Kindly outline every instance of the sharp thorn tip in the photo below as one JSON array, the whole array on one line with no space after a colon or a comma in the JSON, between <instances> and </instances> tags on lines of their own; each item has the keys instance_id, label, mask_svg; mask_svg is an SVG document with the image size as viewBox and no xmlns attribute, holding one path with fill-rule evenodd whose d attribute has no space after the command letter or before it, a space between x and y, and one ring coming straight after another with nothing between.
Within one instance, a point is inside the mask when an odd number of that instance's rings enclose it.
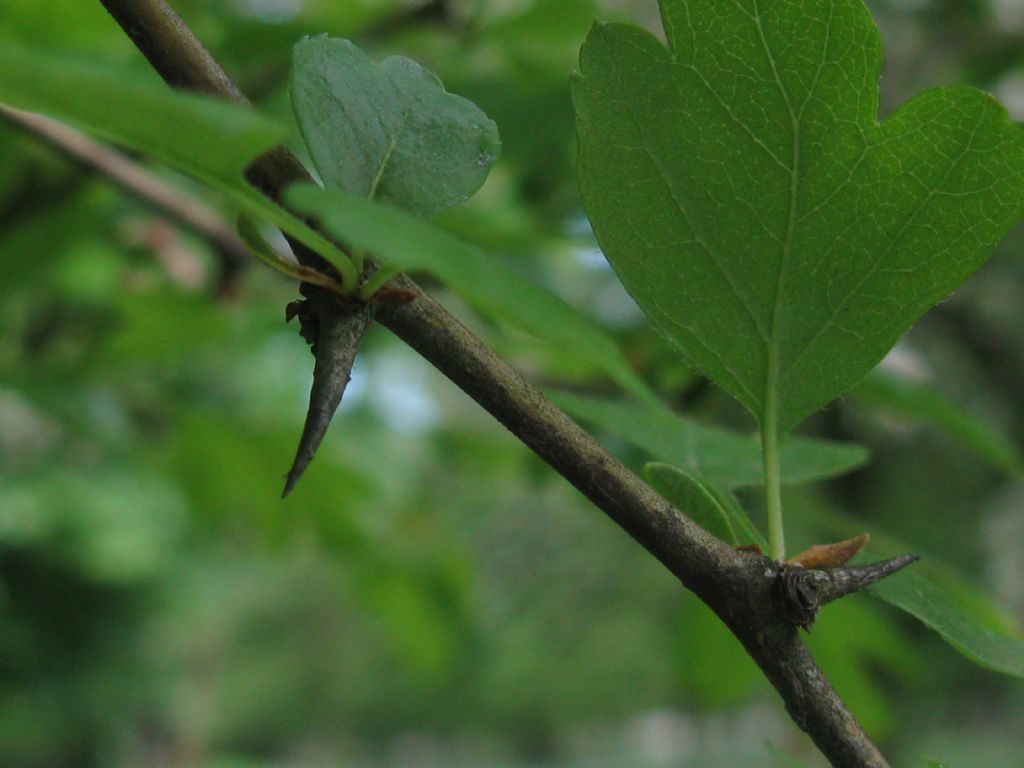
<instances>
[{"instance_id":1,"label":"sharp thorn tip","mask_svg":"<svg viewBox=\"0 0 1024 768\"><path fill-rule=\"evenodd\" d=\"M300 468L297 461L287 474L284 488L281 497L283 499L288 497L297 484L304 471L305 467Z\"/></svg>"}]
</instances>

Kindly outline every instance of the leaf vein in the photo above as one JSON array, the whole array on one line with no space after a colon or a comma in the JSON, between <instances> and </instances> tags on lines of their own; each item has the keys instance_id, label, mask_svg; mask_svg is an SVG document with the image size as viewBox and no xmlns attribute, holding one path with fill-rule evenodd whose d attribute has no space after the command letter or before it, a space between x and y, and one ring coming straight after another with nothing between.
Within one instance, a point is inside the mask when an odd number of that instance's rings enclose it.
<instances>
[{"instance_id":1,"label":"leaf vein","mask_svg":"<svg viewBox=\"0 0 1024 768\"><path fill-rule=\"evenodd\" d=\"M823 335L834 325L842 310L864 285L869 280L881 269L882 264L903 237L919 214L937 195L942 194L940 189L968 153L984 116L980 113L971 134L957 158L951 161L950 165L940 182L932 187L892 238L864 275L846 294L833 309L827 321L821 325L785 367L786 372L793 370L802 357L815 343ZM819 267L829 255L830 248L819 262Z\"/></svg>"}]
</instances>

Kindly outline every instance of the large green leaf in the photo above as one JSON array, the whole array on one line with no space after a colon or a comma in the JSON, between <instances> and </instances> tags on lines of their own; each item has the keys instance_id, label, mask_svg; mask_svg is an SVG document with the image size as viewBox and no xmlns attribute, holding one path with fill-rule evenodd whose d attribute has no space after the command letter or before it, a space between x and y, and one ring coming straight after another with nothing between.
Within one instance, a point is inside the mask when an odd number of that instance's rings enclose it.
<instances>
[{"instance_id":1,"label":"large green leaf","mask_svg":"<svg viewBox=\"0 0 1024 768\"><path fill-rule=\"evenodd\" d=\"M734 0L660 0L668 48L646 31L622 25L595 26L581 52L581 72L573 84L578 129L581 191L599 243L628 290L654 322L693 363L746 405L768 431L783 433L866 374L924 311L948 294L987 259L993 246L1019 217L1024 203L1024 135L992 97L970 88L937 88L914 99L880 124L877 120L881 44L878 33L861 0Z\"/></svg>"},{"instance_id":2,"label":"large green leaf","mask_svg":"<svg viewBox=\"0 0 1024 768\"><path fill-rule=\"evenodd\" d=\"M252 160L280 142L289 133L286 127L248 108L207 97L175 91L160 82L135 77L119 69L49 51L33 50L6 41L0 48L0 101L17 108L40 112L74 124L91 133L147 155L191 175L226 194L247 213L267 220L332 261L351 287L355 281L354 269L348 259L338 248L306 226L302 221L254 190L241 175Z\"/></svg>"},{"instance_id":3,"label":"large green leaf","mask_svg":"<svg viewBox=\"0 0 1024 768\"><path fill-rule=\"evenodd\" d=\"M556 346L562 354L586 361L603 370L626 391L645 402L655 402L655 397L632 369L619 348L597 325L555 296L531 282L495 257L456 239L435 225L391 207L336 189L327 190L311 185L297 185L286 192L286 199L295 209L317 218L327 232L384 260L390 268L404 270L417 269L431 271L477 310L502 320Z\"/></svg>"},{"instance_id":4,"label":"large green leaf","mask_svg":"<svg viewBox=\"0 0 1024 768\"><path fill-rule=\"evenodd\" d=\"M483 183L501 148L496 125L472 102L445 91L438 78L409 59L394 55L377 64L349 41L321 36L299 42L293 51L291 93L295 115L311 155L325 185L376 198L424 216L434 215L469 198Z\"/></svg>"},{"instance_id":5,"label":"large green leaf","mask_svg":"<svg viewBox=\"0 0 1024 768\"><path fill-rule=\"evenodd\" d=\"M661 406L646 407L563 392L551 392L550 396L556 404L578 419L592 423L643 449L659 460L690 471L713 484L726 488L757 485L764 482L760 445L756 437L705 425L678 415ZM799 483L841 474L864 464L869 453L861 446L807 438L793 438L784 444L781 451L781 478L784 483Z\"/></svg>"}]
</instances>

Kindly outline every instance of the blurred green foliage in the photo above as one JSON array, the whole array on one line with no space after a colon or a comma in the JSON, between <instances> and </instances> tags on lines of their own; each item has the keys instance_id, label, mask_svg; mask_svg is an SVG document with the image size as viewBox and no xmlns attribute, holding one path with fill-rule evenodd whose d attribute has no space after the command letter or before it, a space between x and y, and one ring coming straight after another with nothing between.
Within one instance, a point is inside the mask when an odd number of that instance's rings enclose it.
<instances>
[{"instance_id":1,"label":"blurred green foliage","mask_svg":"<svg viewBox=\"0 0 1024 768\"><path fill-rule=\"evenodd\" d=\"M378 328L369 335L350 393L315 463L290 499L277 498L297 438L313 359L281 315L295 288L261 267L247 272L229 296L217 296L218 254L98 177L5 123L0 141L0 764L21 766L508 765L709 766L822 765L742 650L715 618L632 542L415 355ZM286 84L290 46L305 33L351 37L376 57L403 53L438 73L449 90L477 101L502 130L503 157L479 196L441 219L452 232L514 262L520 271L601 320L651 387L693 419L749 431L751 424L729 399L685 370L618 287L584 226L573 175L573 129L567 82L579 45L595 17L651 20L654 1L470 0L458 1L192 0L174 4L266 113L290 123ZM867 445L873 460L853 475L791 490L786 503L840 514L862 529L896 538L995 597L1019 616L1024 610L1024 491L1017 480L936 417L851 396L815 416L805 433ZM970 665L932 633L864 595L826 609L809 638L824 668L896 765L1016 766L1024 736L1024 685ZM1024 260L1018 233L966 287L917 325L886 366L957 405L1018 449L1024 439ZM874 1L888 54L882 94L887 109L931 84L963 82L988 88L1024 115L1024 18L1011 2ZM96 2L7 3L0 17L0 38L104 58L146 77L146 65ZM615 390L600 372L478 317L442 291L440 297L533 379L604 397ZM821 536L811 514L788 523L795 551ZM188 180L156 168L176 185L233 215L232 205ZM608 435L607 444L638 469L649 457Z\"/></svg>"}]
</instances>

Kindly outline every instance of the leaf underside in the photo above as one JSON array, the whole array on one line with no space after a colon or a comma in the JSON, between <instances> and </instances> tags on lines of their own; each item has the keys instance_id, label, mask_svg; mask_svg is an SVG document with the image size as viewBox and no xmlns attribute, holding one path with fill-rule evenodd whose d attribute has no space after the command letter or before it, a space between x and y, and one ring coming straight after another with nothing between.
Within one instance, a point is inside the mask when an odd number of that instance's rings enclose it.
<instances>
[{"instance_id":1,"label":"leaf underside","mask_svg":"<svg viewBox=\"0 0 1024 768\"><path fill-rule=\"evenodd\" d=\"M496 125L473 102L446 92L438 78L408 58L394 56L376 64L350 41L322 36L300 40L293 52L291 94L296 119L324 185L367 197L377 198L419 215L431 216L466 200L481 187L501 149Z\"/></svg>"},{"instance_id":2,"label":"leaf underside","mask_svg":"<svg viewBox=\"0 0 1024 768\"><path fill-rule=\"evenodd\" d=\"M909 102L882 123L877 122L881 45L877 29L860 0L735 0L660 0L668 49L646 31L622 25L595 26L581 52L581 71L573 83L579 139L580 186L598 241L624 285L654 322L696 366L742 402L763 423L771 416L782 434L841 393L871 369L920 315L950 292L985 261L994 245L1019 217L1024 196L1024 139L995 99L979 91L962 87L931 90Z\"/></svg>"}]
</instances>

